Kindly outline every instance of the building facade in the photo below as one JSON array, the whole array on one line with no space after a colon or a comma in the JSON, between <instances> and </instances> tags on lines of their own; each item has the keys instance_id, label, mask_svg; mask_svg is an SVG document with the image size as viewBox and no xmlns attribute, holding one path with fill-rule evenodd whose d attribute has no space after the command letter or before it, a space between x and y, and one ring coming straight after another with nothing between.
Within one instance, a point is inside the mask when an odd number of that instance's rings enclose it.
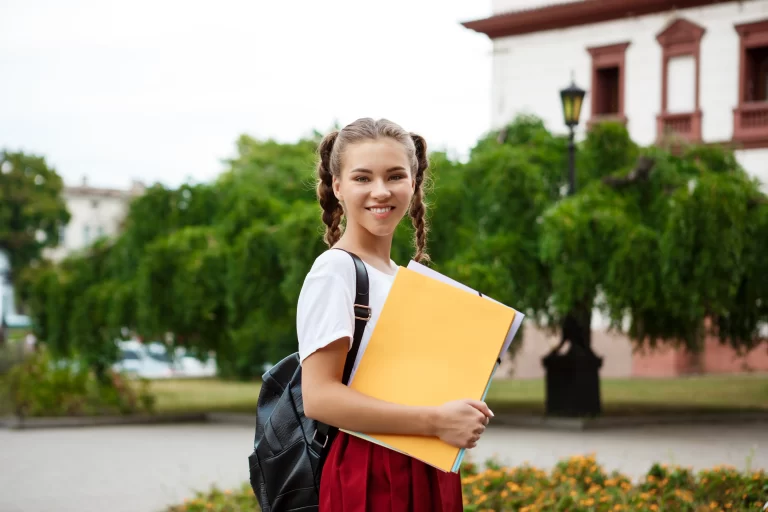
<instances>
[{"instance_id":1,"label":"building facade","mask_svg":"<svg viewBox=\"0 0 768 512\"><path fill-rule=\"evenodd\" d=\"M99 238L115 236L120 232L123 221L127 213L131 200L144 192L144 185L139 182L134 182L129 190L93 187L88 185L87 180L83 179L82 183L77 186L66 186L62 192L71 218L67 225L60 233L60 242L58 246L46 250L45 257L54 261L59 261L71 253L81 250L87 247Z\"/></svg>"},{"instance_id":2,"label":"building facade","mask_svg":"<svg viewBox=\"0 0 768 512\"><path fill-rule=\"evenodd\" d=\"M558 92L573 80L587 91L576 137L582 137L591 124L604 119L618 120L626 125L634 141L646 146L671 133L692 141L732 146L741 165L768 188L768 0L586 0L557 3L547 0L493 0L493 16L463 23L465 27L487 35L493 41L492 122L496 129L523 112L541 116L551 131L564 129L562 110Z\"/></svg>"},{"instance_id":3,"label":"building facade","mask_svg":"<svg viewBox=\"0 0 768 512\"><path fill-rule=\"evenodd\" d=\"M489 36L493 45L491 128L499 129L520 114L533 114L543 119L550 131L565 131L559 91L573 81L587 91L576 137L580 139L595 122L611 119L625 124L634 142L647 146L671 135L695 142L729 145L746 171L757 178L768 192L768 0L585 0L561 2L550 0L492 0L492 16L463 23L464 27ZM742 357L713 339L707 340L704 354L696 357L670 349L652 353L635 353L627 336L606 330L607 322L596 313L593 320L593 349L604 358L602 375L616 377L643 376L667 377L681 374L768 371L768 353L761 347ZM535 378L543 376L541 357L559 343L559 336L527 326L519 355L512 361L506 361L502 369L520 378Z\"/></svg>"}]
</instances>

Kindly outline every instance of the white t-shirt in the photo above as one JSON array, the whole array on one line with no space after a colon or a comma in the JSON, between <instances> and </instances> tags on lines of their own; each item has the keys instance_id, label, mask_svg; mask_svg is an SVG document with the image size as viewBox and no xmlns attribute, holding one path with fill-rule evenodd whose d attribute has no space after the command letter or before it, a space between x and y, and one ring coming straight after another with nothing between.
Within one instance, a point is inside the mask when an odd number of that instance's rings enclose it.
<instances>
[{"instance_id":1,"label":"white t-shirt","mask_svg":"<svg viewBox=\"0 0 768 512\"><path fill-rule=\"evenodd\" d=\"M352 345L355 321L353 308L356 291L356 275L354 261L349 254L341 250L329 249L320 255L315 261L304 281L297 305L297 330L300 362L302 362L315 351L343 337L349 337L349 349ZM350 379L351 382L370 338L395 276L383 272L365 263L368 272L369 290L369 305L371 309L371 319L367 322Z\"/></svg>"}]
</instances>

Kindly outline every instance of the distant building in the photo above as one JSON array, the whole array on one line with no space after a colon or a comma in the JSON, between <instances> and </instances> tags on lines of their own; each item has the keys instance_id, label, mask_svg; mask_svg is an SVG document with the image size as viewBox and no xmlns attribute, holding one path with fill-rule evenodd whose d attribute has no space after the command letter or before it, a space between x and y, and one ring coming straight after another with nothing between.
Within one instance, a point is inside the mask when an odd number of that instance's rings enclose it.
<instances>
[{"instance_id":1,"label":"distant building","mask_svg":"<svg viewBox=\"0 0 768 512\"><path fill-rule=\"evenodd\" d=\"M493 16L464 23L466 27L486 35L493 41L492 124L498 128L523 111L543 117L549 129L560 131L564 124L558 90L570 83L572 72L577 84L588 91L583 106L579 135L593 123L608 119L624 122L635 142L650 145L669 132L694 142L731 144L741 165L768 187L768 0L586 0L565 2L549 0L492 0Z\"/></svg>"},{"instance_id":2,"label":"distant building","mask_svg":"<svg viewBox=\"0 0 768 512\"><path fill-rule=\"evenodd\" d=\"M71 253L84 249L101 237L112 237L119 233L130 203L134 198L144 193L144 184L135 181L130 189L126 190L94 187L88 185L87 180L83 179L82 183L78 186L65 186L63 193L67 208L71 216L69 223L60 231L60 242L57 247L46 249L44 256L54 261L59 261Z\"/></svg>"},{"instance_id":3,"label":"distant building","mask_svg":"<svg viewBox=\"0 0 768 512\"><path fill-rule=\"evenodd\" d=\"M0 249L0 328L5 327L28 327L30 322L28 316L20 314L16 308L14 290L10 281L11 268L10 263L10 258L6 250Z\"/></svg>"},{"instance_id":4,"label":"distant building","mask_svg":"<svg viewBox=\"0 0 768 512\"><path fill-rule=\"evenodd\" d=\"M551 131L565 131L559 90L570 84L571 78L587 92L576 137L582 137L590 126L605 119L625 123L633 140L643 145L651 145L670 133L690 141L733 146L738 162L768 190L768 0L492 0L492 16L463 23L465 27L488 36L493 44L491 128L498 129L523 112L541 117ZM602 376L670 376L692 373L720 373L768 371L768 355L762 347L742 356L708 338L704 352L697 357L671 348L648 354L634 353L628 337L608 331L605 319L594 313L592 338L594 351L604 357ZM560 338L533 327L526 328L521 352L514 361L505 361L499 375L512 374L519 378L542 377L541 358Z\"/></svg>"}]
</instances>

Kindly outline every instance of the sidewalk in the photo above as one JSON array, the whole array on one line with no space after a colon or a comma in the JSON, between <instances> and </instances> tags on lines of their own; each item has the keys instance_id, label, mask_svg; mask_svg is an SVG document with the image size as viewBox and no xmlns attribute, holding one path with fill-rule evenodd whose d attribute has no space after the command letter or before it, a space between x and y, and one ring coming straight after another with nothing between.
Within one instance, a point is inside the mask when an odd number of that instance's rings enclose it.
<instances>
[{"instance_id":1,"label":"sidewalk","mask_svg":"<svg viewBox=\"0 0 768 512\"><path fill-rule=\"evenodd\" d=\"M247 458L253 442L253 427L247 425L217 424L201 424L14 430L0 430L0 467L5 468L0 474L0 511L10 512L161 512L165 506L192 496L194 490L206 490L214 483L223 488L237 486L248 478ZM742 469L751 458L751 468L768 468L768 428L759 424L731 426L700 425L640 427L601 431L567 431L497 427L489 428L477 448L470 452L471 459L478 463L496 454L501 462L512 465L528 462L547 470L560 459L571 455L594 453L607 470L618 469L637 479L656 461L692 466L696 469L728 463Z\"/></svg>"}]
</instances>

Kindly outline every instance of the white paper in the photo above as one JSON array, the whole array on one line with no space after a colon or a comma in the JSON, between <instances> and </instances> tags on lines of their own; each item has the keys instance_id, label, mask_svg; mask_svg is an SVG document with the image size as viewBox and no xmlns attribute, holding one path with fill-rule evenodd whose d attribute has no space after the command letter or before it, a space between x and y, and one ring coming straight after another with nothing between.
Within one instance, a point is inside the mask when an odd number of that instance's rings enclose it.
<instances>
[{"instance_id":1,"label":"white paper","mask_svg":"<svg viewBox=\"0 0 768 512\"><path fill-rule=\"evenodd\" d=\"M408 269L464 290L473 294L479 295L507 307L510 307L469 287L415 261L411 260L407 267ZM513 308L509 308L515 311L515 316L506 337L501 351L500 356L506 353L521 325L525 315Z\"/></svg>"}]
</instances>

